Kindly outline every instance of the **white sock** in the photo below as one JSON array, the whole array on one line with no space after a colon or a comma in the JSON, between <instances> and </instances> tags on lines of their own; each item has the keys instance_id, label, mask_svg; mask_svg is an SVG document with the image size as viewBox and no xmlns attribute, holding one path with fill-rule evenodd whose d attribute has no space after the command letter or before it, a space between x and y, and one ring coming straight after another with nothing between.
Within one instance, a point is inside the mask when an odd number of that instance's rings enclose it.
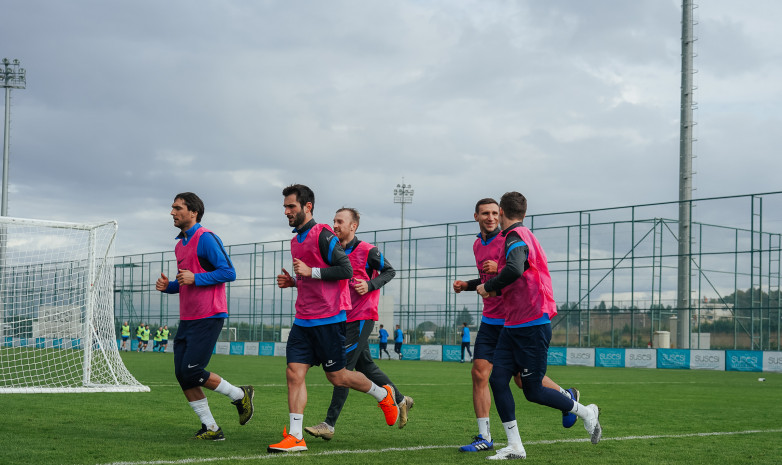
<instances>
[{"instance_id":1,"label":"white sock","mask_svg":"<svg viewBox=\"0 0 782 465\"><path fill-rule=\"evenodd\" d=\"M290 427L288 433L299 439L303 439L303 414L299 413L289 413L290 423Z\"/></svg>"},{"instance_id":2,"label":"white sock","mask_svg":"<svg viewBox=\"0 0 782 465\"><path fill-rule=\"evenodd\" d=\"M490 420L489 416L484 418L477 418L478 427L479 433L484 440L491 442L490 424Z\"/></svg>"},{"instance_id":3,"label":"white sock","mask_svg":"<svg viewBox=\"0 0 782 465\"><path fill-rule=\"evenodd\" d=\"M569 412L576 414L579 418L583 419L587 418L591 415L591 411L588 410L584 405L579 403L574 400L574 406L572 410Z\"/></svg>"},{"instance_id":4,"label":"white sock","mask_svg":"<svg viewBox=\"0 0 782 465\"><path fill-rule=\"evenodd\" d=\"M209 408L207 399L205 398L200 400L189 402L189 404L194 411L198 416L202 424L204 424L209 430L213 431L217 431L218 427L213 417Z\"/></svg>"},{"instance_id":5,"label":"white sock","mask_svg":"<svg viewBox=\"0 0 782 465\"><path fill-rule=\"evenodd\" d=\"M222 379L219 385L215 388L215 392L222 394L229 397L232 401L236 401L241 399L244 397L244 393L242 389L231 384L224 379Z\"/></svg>"},{"instance_id":6,"label":"white sock","mask_svg":"<svg viewBox=\"0 0 782 465\"><path fill-rule=\"evenodd\" d=\"M522 442L520 436L518 429L516 420L511 421L502 423L506 433L508 440L508 446L516 448L523 448Z\"/></svg>"},{"instance_id":7,"label":"white sock","mask_svg":"<svg viewBox=\"0 0 782 465\"><path fill-rule=\"evenodd\" d=\"M370 389L367 393L374 397L378 401L376 402L381 402L388 394L385 388L379 386L373 383Z\"/></svg>"}]
</instances>

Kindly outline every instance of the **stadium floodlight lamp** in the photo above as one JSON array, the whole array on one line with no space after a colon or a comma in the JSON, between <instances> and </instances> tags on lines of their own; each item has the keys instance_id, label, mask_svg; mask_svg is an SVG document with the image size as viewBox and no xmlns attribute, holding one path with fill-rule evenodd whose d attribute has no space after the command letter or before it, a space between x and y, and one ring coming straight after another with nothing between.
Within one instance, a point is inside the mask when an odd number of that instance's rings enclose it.
<instances>
[{"instance_id":1,"label":"stadium floodlight lamp","mask_svg":"<svg viewBox=\"0 0 782 465\"><path fill-rule=\"evenodd\" d=\"M400 287L400 299L399 303L400 307L400 319L401 315L403 294L403 287L401 279L401 275L403 267L404 249L404 216L405 204L412 203L414 192L412 185L404 183L404 177L402 184L398 184L394 190L394 203L398 203L401 204L401 216L400 239L400 264L398 272Z\"/></svg>"},{"instance_id":2,"label":"stadium floodlight lamp","mask_svg":"<svg viewBox=\"0 0 782 465\"><path fill-rule=\"evenodd\" d=\"M0 82L0 87L5 88L5 115L3 157L2 184L2 198L0 202L0 216L7 216L8 188L9 146L10 120L10 89L24 89L26 86L26 70L20 67L20 63L18 59L11 61L5 57L2 61L3 67L1 71Z\"/></svg>"}]
</instances>

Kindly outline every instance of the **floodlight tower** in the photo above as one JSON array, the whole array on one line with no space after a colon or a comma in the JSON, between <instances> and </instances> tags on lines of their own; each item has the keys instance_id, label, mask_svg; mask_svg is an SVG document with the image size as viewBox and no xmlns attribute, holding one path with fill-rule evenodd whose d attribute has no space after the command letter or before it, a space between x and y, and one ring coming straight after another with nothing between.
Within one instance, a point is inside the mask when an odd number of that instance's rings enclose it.
<instances>
[{"instance_id":1,"label":"floodlight tower","mask_svg":"<svg viewBox=\"0 0 782 465\"><path fill-rule=\"evenodd\" d=\"M693 12L694 6L692 0L682 0L682 54L681 87L679 199L678 250L677 323L677 347L683 349L690 348L691 308L691 247L692 179L693 173L692 169L693 117L693 72L694 41L693 26Z\"/></svg>"},{"instance_id":2,"label":"floodlight tower","mask_svg":"<svg viewBox=\"0 0 782 465\"><path fill-rule=\"evenodd\" d=\"M400 285L400 298L399 302L400 308L400 320L401 318L403 291L403 287L401 279L401 273L404 255L404 218L405 204L412 203L414 191L410 184L404 184L404 177L402 180L402 184L398 184L394 190L394 203L401 203L401 216L400 239L400 263L399 267L400 279L399 281Z\"/></svg>"},{"instance_id":3,"label":"floodlight tower","mask_svg":"<svg viewBox=\"0 0 782 465\"><path fill-rule=\"evenodd\" d=\"M20 63L18 59L11 61L6 58L2 60L3 67L0 79L0 87L5 88L5 115L4 136L3 159L2 182L2 200L0 204L0 216L7 216L8 190L9 150L10 122L10 93L11 89L24 89L26 86L26 70L20 67Z\"/></svg>"}]
</instances>

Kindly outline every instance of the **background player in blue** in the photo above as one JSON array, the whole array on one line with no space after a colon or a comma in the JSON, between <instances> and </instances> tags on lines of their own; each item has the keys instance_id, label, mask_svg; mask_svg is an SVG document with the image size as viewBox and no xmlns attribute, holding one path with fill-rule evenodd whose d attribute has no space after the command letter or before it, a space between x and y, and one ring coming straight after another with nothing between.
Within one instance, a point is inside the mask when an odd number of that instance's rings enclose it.
<instances>
[{"instance_id":1,"label":"background player in blue","mask_svg":"<svg viewBox=\"0 0 782 465\"><path fill-rule=\"evenodd\" d=\"M464 363L465 361L464 353L466 349L471 359L473 355L470 349L471 340L470 339L470 330L467 323L463 322L461 346L461 363Z\"/></svg>"},{"instance_id":2,"label":"background player in blue","mask_svg":"<svg viewBox=\"0 0 782 465\"><path fill-rule=\"evenodd\" d=\"M387 331L382 324L379 327L379 357L382 361L382 354L384 351L390 360L390 355L387 349L387 345L389 335Z\"/></svg>"},{"instance_id":3,"label":"background player in blue","mask_svg":"<svg viewBox=\"0 0 782 465\"><path fill-rule=\"evenodd\" d=\"M400 361L402 358L402 347L404 340L404 334L400 327L400 325L396 325L394 333L394 340L395 344L394 349L395 353L397 353Z\"/></svg>"},{"instance_id":4,"label":"background player in blue","mask_svg":"<svg viewBox=\"0 0 782 465\"><path fill-rule=\"evenodd\" d=\"M521 374L524 395L529 401L564 411L570 411L582 419L593 444L598 444L602 431L599 421L599 410L596 404L585 406L552 389L545 388L542 383L547 367L547 356L551 333L550 318L557 314L546 256L534 235L522 224L527 208L526 198L518 192L508 192L501 197L499 216L505 242L505 253L498 264L500 271L498 275L477 287L476 291L484 298L495 295L500 289L507 314L494 354L493 369L489 380L493 393L496 406L508 439L508 446L487 458L497 460L526 458L526 452L521 440L515 416L515 404L509 384L512 377L517 373Z\"/></svg>"}]
</instances>

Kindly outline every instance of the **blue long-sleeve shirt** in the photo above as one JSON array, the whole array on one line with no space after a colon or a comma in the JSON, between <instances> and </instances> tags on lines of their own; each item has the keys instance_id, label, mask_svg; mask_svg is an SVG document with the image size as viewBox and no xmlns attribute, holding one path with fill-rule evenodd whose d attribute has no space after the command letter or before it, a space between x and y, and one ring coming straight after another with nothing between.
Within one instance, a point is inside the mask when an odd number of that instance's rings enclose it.
<instances>
[{"instance_id":1,"label":"blue long-sleeve shirt","mask_svg":"<svg viewBox=\"0 0 782 465\"><path fill-rule=\"evenodd\" d=\"M213 233L201 234L196 252L202 267L208 271L200 273L194 273L195 286L207 286L222 283L231 282L236 279L236 271L219 237ZM182 240L184 245L192 238L194 234L201 226L198 222L193 227L184 232L179 234L175 239ZM168 287L164 292L171 294L179 293L179 283L174 279L169 281Z\"/></svg>"}]
</instances>

